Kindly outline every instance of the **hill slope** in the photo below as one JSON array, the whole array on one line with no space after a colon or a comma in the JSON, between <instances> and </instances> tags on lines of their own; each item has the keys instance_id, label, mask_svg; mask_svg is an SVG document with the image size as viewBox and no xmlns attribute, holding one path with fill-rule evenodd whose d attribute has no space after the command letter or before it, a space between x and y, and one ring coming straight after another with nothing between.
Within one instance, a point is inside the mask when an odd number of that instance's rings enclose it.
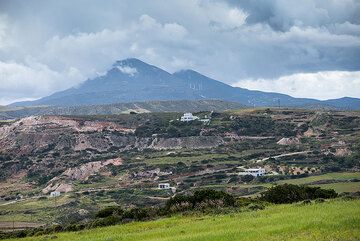
<instances>
[{"instance_id":1,"label":"hill slope","mask_svg":"<svg viewBox=\"0 0 360 241\"><path fill-rule=\"evenodd\" d=\"M227 215L207 216L180 216L147 222L138 222L127 224L78 232L66 233L59 233L55 235L59 241L66 240L86 240L90 241L101 240L110 240L114 241L121 240L170 240L174 241L183 240L216 240L220 241L235 240L356 240L360 235L359 222L360 224L360 209L356 207L360 205L360 200L348 201L335 200L324 203L320 203L308 205L301 205L297 204L289 205L278 205L269 207L264 210L253 212L244 212ZM30 238L18 239L26 241L39 240L39 236Z\"/></svg>"},{"instance_id":2,"label":"hill slope","mask_svg":"<svg viewBox=\"0 0 360 241\"><path fill-rule=\"evenodd\" d=\"M37 107L21 107L11 110L0 110L0 119L14 119L37 115L37 116L46 115L110 115L126 113L133 111L138 113L149 112L188 112L211 111L221 111L239 109L244 108L244 106L238 103L218 100L199 100L197 101L183 100L181 101L153 101L143 102L121 103L102 105L74 106L59 106Z\"/></svg>"},{"instance_id":3,"label":"hill slope","mask_svg":"<svg viewBox=\"0 0 360 241\"><path fill-rule=\"evenodd\" d=\"M143 62L137 59L132 58L116 62L106 74L84 82L79 86L55 93L49 96L33 101L20 102L12 104L14 106L36 106L40 105L63 106L93 105L132 102L162 100L193 100L216 99L235 102L250 106L277 106L279 103L284 106L320 106L354 109L360 109L360 100L350 98L337 100L321 101L313 99L297 98L282 94L257 91L234 87L213 79L207 77L192 70L184 70L171 74L155 66Z\"/></svg>"}]
</instances>

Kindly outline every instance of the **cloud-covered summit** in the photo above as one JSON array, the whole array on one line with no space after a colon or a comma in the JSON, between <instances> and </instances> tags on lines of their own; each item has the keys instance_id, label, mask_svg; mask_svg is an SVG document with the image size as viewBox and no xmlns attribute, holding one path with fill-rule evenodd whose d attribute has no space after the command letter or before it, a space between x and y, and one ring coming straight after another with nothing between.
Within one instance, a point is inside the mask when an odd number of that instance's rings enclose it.
<instances>
[{"instance_id":1,"label":"cloud-covered summit","mask_svg":"<svg viewBox=\"0 0 360 241\"><path fill-rule=\"evenodd\" d=\"M347 96L360 97L360 2L355 0L339 1L304 0L300 2L279 0L270 1L258 0L230 1L193 0L163 2L159 0L151 1L99 1L90 3L84 0L75 1L3 0L0 4L0 104L8 103L17 99L38 98L80 83L88 78L92 78L103 74L115 60L131 57L136 57L172 72L182 69L191 68L227 83L255 89L277 91L302 97L323 98ZM136 73L131 69L122 69L126 72Z\"/></svg>"}]
</instances>

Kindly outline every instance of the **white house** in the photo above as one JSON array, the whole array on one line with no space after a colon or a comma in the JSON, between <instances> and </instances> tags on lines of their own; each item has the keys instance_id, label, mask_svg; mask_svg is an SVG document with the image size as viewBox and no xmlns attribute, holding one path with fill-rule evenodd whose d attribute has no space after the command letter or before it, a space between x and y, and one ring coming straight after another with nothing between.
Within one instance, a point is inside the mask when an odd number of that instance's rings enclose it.
<instances>
[{"instance_id":1,"label":"white house","mask_svg":"<svg viewBox=\"0 0 360 241\"><path fill-rule=\"evenodd\" d=\"M200 119L200 121L204 123L205 124L206 124L210 123L210 119L208 118L203 118L205 119Z\"/></svg>"},{"instance_id":2,"label":"white house","mask_svg":"<svg viewBox=\"0 0 360 241\"><path fill-rule=\"evenodd\" d=\"M158 189L171 189L171 188L169 183L161 183L158 185Z\"/></svg>"},{"instance_id":3,"label":"white house","mask_svg":"<svg viewBox=\"0 0 360 241\"><path fill-rule=\"evenodd\" d=\"M185 113L180 119L180 121L185 122L193 121L198 119L200 118L191 114L193 113Z\"/></svg>"},{"instance_id":4,"label":"white house","mask_svg":"<svg viewBox=\"0 0 360 241\"><path fill-rule=\"evenodd\" d=\"M261 168L251 168L249 169L244 169L244 171L243 172L239 172L238 175L251 175L255 177L260 176L266 175L265 174L265 169Z\"/></svg>"},{"instance_id":5,"label":"white house","mask_svg":"<svg viewBox=\"0 0 360 241\"><path fill-rule=\"evenodd\" d=\"M57 197L61 195L62 194L58 191L54 191L50 193L50 197Z\"/></svg>"}]
</instances>

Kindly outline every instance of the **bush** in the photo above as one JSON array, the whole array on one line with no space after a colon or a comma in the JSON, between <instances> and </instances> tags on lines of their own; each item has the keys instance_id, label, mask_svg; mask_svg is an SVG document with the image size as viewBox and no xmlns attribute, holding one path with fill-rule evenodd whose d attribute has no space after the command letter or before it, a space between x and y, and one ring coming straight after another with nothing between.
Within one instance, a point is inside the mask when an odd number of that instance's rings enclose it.
<instances>
[{"instance_id":1,"label":"bush","mask_svg":"<svg viewBox=\"0 0 360 241\"><path fill-rule=\"evenodd\" d=\"M124 219L130 219L140 221L140 220L144 220L149 217L150 217L149 212L150 211L144 208L134 208L126 211L125 211L122 217Z\"/></svg>"},{"instance_id":2,"label":"bush","mask_svg":"<svg viewBox=\"0 0 360 241\"><path fill-rule=\"evenodd\" d=\"M321 198L334 198L338 195L333 189L329 190L321 189L320 187L316 187L302 186L290 184L283 184L285 185L280 185L273 187L262 193L261 199L269 202L278 204L283 203L289 203L301 201L309 199L309 200Z\"/></svg>"},{"instance_id":3,"label":"bush","mask_svg":"<svg viewBox=\"0 0 360 241\"><path fill-rule=\"evenodd\" d=\"M109 217L97 219L90 223L89 227L91 228L107 226L114 225L120 222L122 220L118 217L112 216L107 216Z\"/></svg>"},{"instance_id":4,"label":"bush","mask_svg":"<svg viewBox=\"0 0 360 241\"><path fill-rule=\"evenodd\" d=\"M198 208L203 208L216 206L217 207L235 206L236 201L234 197L226 192L213 190L209 189L204 189L206 190L201 190L195 191L193 195L189 196L182 195L178 195L172 198L166 202L166 209L171 212L174 211L186 210Z\"/></svg>"},{"instance_id":5,"label":"bush","mask_svg":"<svg viewBox=\"0 0 360 241\"><path fill-rule=\"evenodd\" d=\"M104 218L114 215L119 215L123 214L124 211L119 207L115 206L111 206L113 207L107 207L97 212L95 216L97 218Z\"/></svg>"},{"instance_id":6,"label":"bush","mask_svg":"<svg viewBox=\"0 0 360 241\"><path fill-rule=\"evenodd\" d=\"M241 181L246 182L247 183L248 182L252 182L250 181L254 180L254 176L250 175L243 175L245 176L241 176Z\"/></svg>"},{"instance_id":7,"label":"bush","mask_svg":"<svg viewBox=\"0 0 360 241\"><path fill-rule=\"evenodd\" d=\"M248 205L248 207L249 209L254 211L258 210L262 210L266 208L265 207L263 204L257 203L252 203Z\"/></svg>"}]
</instances>

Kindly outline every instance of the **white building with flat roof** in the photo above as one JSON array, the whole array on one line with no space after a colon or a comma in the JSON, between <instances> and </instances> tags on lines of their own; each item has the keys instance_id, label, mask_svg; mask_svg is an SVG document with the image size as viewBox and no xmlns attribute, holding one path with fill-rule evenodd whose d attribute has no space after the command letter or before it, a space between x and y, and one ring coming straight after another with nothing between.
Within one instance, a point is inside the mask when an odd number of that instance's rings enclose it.
<instances>
[{"instance_id":1,"label":"white building with flat roof","mask_svg":"<svg viewBox=\"0 0 360 241\"><path fill-rule=\"evenodd\" d=\"M238 173L238 175L251 175L255 177L260 176L264 176L265 174L265 169L261 168L251 168L247 169L244 169L244 171Z\"/></svg>"},{"instance_id":2,"label":"white building with flat roof","mask_svg":"<svg viewBox=\"0 0 360 241\"><path fill-rule=\"evenodd\" d=\"M161 183L158 185L158 189L171 189L171 188L169 183Z\"/></svg>"},{"instance_id":3,"label":"white building with flat roof","mask_svg":"<svg viewBox=\"0 0 360 241\"><path fill-rule=\"evenodd\" d=\"M187 122L197 120L200 118L196 116L195 116L191 113L185 113L180 119L180 121L185 122Z\"/></svg>"}]
</instances>

